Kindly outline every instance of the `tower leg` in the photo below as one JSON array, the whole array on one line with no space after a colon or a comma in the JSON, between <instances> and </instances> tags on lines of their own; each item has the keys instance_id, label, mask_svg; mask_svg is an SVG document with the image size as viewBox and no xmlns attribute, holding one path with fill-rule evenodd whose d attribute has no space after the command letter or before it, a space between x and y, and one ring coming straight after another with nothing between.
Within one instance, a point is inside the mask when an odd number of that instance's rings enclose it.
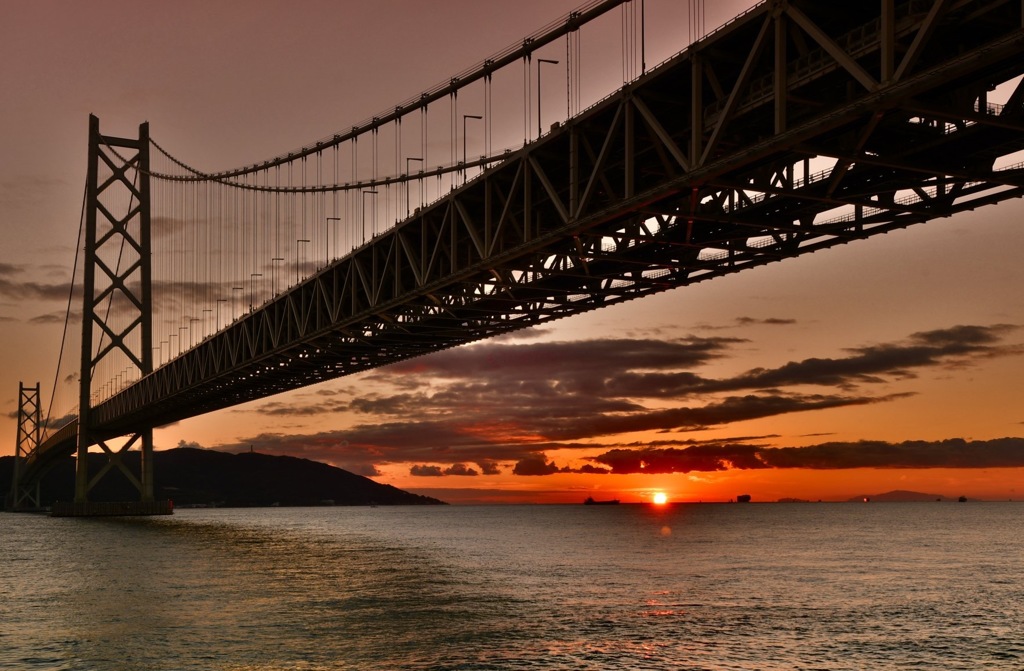
<instances>
[{"instance_id":1,"label":"tower leg","mask_svg":"<svg viewBox=\"0 0 1024 671\"><path fill-rule=\"evenodd\" d=\"M154 471L153 448L153 433L152 429L147 429L142 433L141 456L141 501L146 502L150 502L154 501Z\"/></svg>"},{"instance_id":2,"label":"tower leg","mask_svg":"<svg viewBox=\"0 0 1024 671\"><path fill-rule=\"evenodd\" d=\"M76 459L75 503L86 503L88 500L89 482L88 465L88 454L89 440L86 432L80 423L79 429Z\"/></svg>"}]
</instances>

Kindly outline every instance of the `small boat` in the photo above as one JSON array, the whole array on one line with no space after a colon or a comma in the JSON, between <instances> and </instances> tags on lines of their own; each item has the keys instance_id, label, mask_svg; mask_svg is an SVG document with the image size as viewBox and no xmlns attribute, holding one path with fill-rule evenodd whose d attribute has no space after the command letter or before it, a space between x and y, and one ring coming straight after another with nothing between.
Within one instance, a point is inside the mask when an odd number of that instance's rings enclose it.
<instances>
[{"instance_id":1,"label":"small boat","mask_svg":"<svg viewBox=\"0 0 1024 671\"><path fill-rule=\"evenodd\" d=\"M616 505L620 503L619 499L603 500L596 500L591 497L587 497L584 501L584 505Z\"/></svg>"}]
</instances>

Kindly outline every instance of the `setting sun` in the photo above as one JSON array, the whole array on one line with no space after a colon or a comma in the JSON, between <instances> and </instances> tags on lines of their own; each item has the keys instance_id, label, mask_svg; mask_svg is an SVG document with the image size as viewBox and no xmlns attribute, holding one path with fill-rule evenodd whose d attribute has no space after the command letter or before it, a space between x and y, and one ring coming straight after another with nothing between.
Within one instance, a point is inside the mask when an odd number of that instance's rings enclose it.
<instances>
[{"instance_id":1,"label":"setting sun","mask_svg":"<svg viewBox=\"0 0 1024 671\"><path fill-rule=\"evenodd\" d=\"M653 496L653 503L657 505L662 505L667 503L667 495L663 492L656 492Z\"/></svg>"}]
</instances>

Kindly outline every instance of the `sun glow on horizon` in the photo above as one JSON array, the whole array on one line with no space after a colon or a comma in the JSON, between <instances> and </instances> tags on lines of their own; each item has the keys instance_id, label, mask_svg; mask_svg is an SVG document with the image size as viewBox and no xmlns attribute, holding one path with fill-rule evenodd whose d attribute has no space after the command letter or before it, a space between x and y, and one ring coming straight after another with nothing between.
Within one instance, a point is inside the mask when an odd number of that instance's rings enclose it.
<instances>
[{"instance_id":1,"label":"sun glow on horizon","mask_svg":"<svg viewBox=\"0 0 1024 671\"><path fill-rule=\"evenodd\" d=\"M652 500L655 505L663 505L667 503L668 499L667 494L659 491L653 494Z\"/></svg>"}]
</instances>

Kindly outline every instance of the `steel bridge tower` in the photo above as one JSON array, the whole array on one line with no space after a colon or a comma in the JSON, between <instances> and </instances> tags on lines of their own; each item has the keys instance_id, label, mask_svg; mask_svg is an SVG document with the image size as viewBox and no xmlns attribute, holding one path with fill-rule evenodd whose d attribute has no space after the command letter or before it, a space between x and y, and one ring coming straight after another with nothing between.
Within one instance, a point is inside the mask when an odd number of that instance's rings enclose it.
<instances>
[{"instance_id":1,"label":"steel bridge tower","mask_svg":"<svg viewBox=\"0 0 1024 671\"><path fill-rule=\"evenodd\" d=\"M40 478L35 479L34 486L23 487L21 481L21 472L25 462L39 445L41 436L41 415L40 386L38 382L32 387L26 387L23 382L19 384L19 395L17 425L17 436L10 503L12 510L37 509L41 507L40 492Z\"/></svg>"},{"instance_id":2,"label":"steel bridge tower","mask_svg":"<svg viewBox=\"0 0 1024 671\"><path fill-rule=\"evenodd\" d=\"M76 514L89 514L88 493L104 475L116 466L138 490L143 504L154 501L152 426L130 433L121 446L113 447L107 442L116 437L96 431L90 417L94 406L104 400L93 387L94 376L99 368L125 370L125 379L142 377L153 372L149 155L149 123L140 124L138 139L110 137L100 134L98 117L90 115L84 251L82 339L75 498ZM107 464L90 478L87 454L90 445L99 445L107 455ZM122 455L137 443L141 450L141 471L137 477L123 462Z\"/></svg>"}]
</instances>

